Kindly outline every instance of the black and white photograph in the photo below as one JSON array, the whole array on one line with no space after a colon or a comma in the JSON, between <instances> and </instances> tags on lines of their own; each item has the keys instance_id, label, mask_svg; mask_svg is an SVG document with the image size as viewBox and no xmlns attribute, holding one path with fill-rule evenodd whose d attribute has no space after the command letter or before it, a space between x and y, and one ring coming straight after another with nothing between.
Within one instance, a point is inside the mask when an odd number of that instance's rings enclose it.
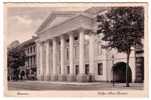
<instances>
[{"instance_id":1,"label":"black and white photograph","mask_svg":"<svg viewBox=\"0 0 151 100\"><path fill-rule=\"evenodd\" d=\"M147 49L147 19L147 3L104 3L45 3L41 4L31 3L5 3L4 5L5 21L4 19L5 27L4 39L5 45L5 71L4 75L5 85L5 94L9 96L18 95L18 96L23 95L25 96L38 94L37 92L42 93L46 91L51 91L51 93L46 93L43 95L50 96L56 94L67 95L69 96L86 95L86 93L93 92L91 95L95 95L99 96L106 95L122 95L120 96L129 95L134 95L143 96L147 95L148 82ZM36 91L35 94L30 93L30 91Z\"/></svg>"}]
</instances>

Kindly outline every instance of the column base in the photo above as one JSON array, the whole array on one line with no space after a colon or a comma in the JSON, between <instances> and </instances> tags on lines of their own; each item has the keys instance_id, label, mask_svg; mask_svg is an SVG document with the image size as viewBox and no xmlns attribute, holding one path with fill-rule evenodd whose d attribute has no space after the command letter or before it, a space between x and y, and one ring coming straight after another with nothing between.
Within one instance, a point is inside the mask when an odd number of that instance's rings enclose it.
<instances>
[{"instance_id":1,"label":"column base","mask_svg":"<svg viewBox=\"0 0 151 100\"><path fill-rule=\"evenodd\" d=\"M59 75L58 78L59 81L66 81L67 79L66 80L66 75Z\"/></svg>"},{"instance_id":2,"label":"column base","mask_svg":"<svg viewBox=\"0 0 151 100\"><path fill-rule=\"evenodd\" d=\"M57 81L58 79L58 75L52 75L51 80L53 81Z\"/></svg>"},{"instance_id":3,"label":"column base","mask_svg":"<svg viewBox=\"0 0 151 100\"><path fill-rule=\"evenodd\" d=\"M51 80L51 77L48 75L44 77L44 80L47 81Z\"/></svg>"},{"instance_id":4,"label":"column base","mask_svg":"<svg viewBox=\"0 0 151 100\"><path fill-rule=\"evenodd\" d=\"M38 76L37 79L41 81L45 80L44 79L44 76Z\"/></svg>"},{"instance_id":5,"label":"column base","mask_svg":"<svg viewBox=\"0 0 151 100\"><path fill-rule=\"evenodd\" d=\"M67 77L67 81L74 82L72 81L76 81L76 76L74 75L68 75Z\"/></svg>"},{"instance_id":6,"label":"column base","mask_svg":"<svg viewBox=\"0 0 151 100\"><path fill-rule=\"evenodd\" d=\"M89 80L88 75L84 74L79 74L77 77L77 81L80 82L88 82Z\"/></svg>"}]
</instances>

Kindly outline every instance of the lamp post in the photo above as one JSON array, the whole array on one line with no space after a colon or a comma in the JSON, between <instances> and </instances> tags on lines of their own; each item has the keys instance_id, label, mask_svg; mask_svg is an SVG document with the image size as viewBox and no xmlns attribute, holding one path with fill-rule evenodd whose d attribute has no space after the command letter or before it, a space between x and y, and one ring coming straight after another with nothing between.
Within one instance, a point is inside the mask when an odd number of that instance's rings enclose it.
<instances>
[{"instance_id":1,"label":"lamp post","mask_svg":"<svg viewBox=\"0 0 151 100\"><path fill-rule=\"evenodd\" d=\"M112 82L113 88L114 86L114 68L112 68L113 77ZM114 55L112 55L112 65L115 65L114 64ZM113 66L113 67L114 67L115 66Z\"/></svg>"}]
</instances>

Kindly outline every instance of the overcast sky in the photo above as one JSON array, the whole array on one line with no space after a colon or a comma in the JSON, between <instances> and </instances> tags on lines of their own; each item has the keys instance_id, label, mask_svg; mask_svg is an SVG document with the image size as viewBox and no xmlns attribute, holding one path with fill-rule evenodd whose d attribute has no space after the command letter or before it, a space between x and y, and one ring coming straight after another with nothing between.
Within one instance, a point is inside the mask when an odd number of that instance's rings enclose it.
<instances>
[{"instance_id":1,"label":"overcast sky","mask_svg":"<svg viewBox=\"0 0 151 100\"><path fill-rule=\"evenodd\" d=\"M40 25L47 17L50 13L52 11L62 11L69 10L69 9L69 8L64 8L60 7L60 8L53 7L53 8L48 7L50 8L43 7L39 8L39 7L19 7L15 8L9 8L7 12L7 24L8 22L7 29L7 34L6 32L7 38L6 36L7 41L7 45L11 43L11 42L15 40L19 40L19 42L22 42L27 40L31 38L32 38L33 35L36 35L34 33L38 28ZM71 8L70 10L80 11L88 9L86 8L75 8L73 9L72 7L72 10Z\"/></svg>"}]
</instances>

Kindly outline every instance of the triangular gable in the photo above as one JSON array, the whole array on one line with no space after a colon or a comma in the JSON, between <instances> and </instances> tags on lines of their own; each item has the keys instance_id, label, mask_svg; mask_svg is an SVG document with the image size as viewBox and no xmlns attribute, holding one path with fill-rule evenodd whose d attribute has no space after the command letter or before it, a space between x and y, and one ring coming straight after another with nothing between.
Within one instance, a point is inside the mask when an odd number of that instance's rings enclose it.
<instances>
[{"instance_id":1,"label":"triangular gable","mask_svg":"<svg viewBox=\"0 0 151 100\"><path fill-rule=\"evenodd\" d=\"M70 18L71 17L65 16L57 16L51 21L52 22L48 24L45 28L46 29L50 28L59 24Z\"/></svg>"},{"instance_id":2,"label":"triangular gable","mask_svg":"<svg viewBox=\"0 0 151 100\"><path fill-rule=\"evenodd\" d=\"M40 26L36 32L36 34L38 34L42 31L46 29L50 28L59 24L72 17L81 12L66 11L62 12L61 10L61 12L57 11L54 12L51 12L51 13L47 18Z\"/></svg>"}]
</instances>

